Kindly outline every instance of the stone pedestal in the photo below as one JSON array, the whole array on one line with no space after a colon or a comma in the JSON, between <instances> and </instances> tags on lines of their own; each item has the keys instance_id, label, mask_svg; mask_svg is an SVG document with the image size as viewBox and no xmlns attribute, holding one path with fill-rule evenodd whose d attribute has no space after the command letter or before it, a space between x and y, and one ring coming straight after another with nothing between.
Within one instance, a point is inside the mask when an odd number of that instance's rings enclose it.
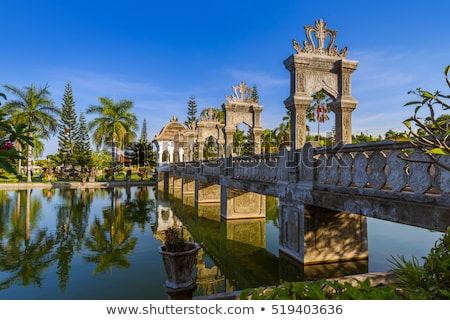
<instances>
[{"instance_id":1,"label":"stone pedestal","mask_svg":"<svg viewBox=\"0 0 450 320\"><path fill-rule=\"evenodd\" d=\"M196 288L196 284L192 276L193 268L196 262L197 253L200 248L199 244L192 242L186 242L187 250L178 252L174 252L166 251L166 246L164 245L159 247L159 252L162 257L166 273L168 278L165 282L165 289L171 299L192 299L192 294Z\"/></svg>"}]
</instances>

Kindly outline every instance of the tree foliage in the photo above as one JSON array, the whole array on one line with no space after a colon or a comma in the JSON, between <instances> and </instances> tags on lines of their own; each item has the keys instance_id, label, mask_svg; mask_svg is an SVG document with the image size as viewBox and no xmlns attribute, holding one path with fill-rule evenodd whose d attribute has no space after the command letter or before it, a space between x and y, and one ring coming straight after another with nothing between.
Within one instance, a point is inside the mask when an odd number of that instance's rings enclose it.
<instances>
[{"instance_id":1,"label":"tree foliage","mask_svg":"<svg viewBox=\"0 0 450 320\"><path fill-rule=\"evenodd\" d=\"M79 122L76 130L74 136L75 143L74 147L75 155L75 163L84 168L88 166L92 166L92 150L90 140L91 140L89 135L85 116L83 112L79 115Z\"/></svg>"},{"instance_id":2,"label":"tree foliage","mask_svg":"<svg viewBox=\"0 0 450 320\"><path fill-rule=\"evenodd\" d=\"M17 174L17 170L13 165L15 161L21 160L23 157L19 151L25 148L28 144L33 146L33 139L29 137L29 131L24 123L14 123L4 120L4 114L0 113L0 169L3 169L5 172L10 173Z\"/></svg>"},{"instance_id":3,"label":"tree foliage","mask_svg":"<svg viewBox=\"0 0 450 320\"><path fill-rule=\"evenodd\" d=\"M408 94L413 94L421 99L408 102L403 106L414 106L414 114L403 122L409 131L408 136L409 140L415 148L425 153L429 157L430 161L450 171L450 167L438 159L442 155L450 156L450 147L449 143L450 130L449 119L448 115L444 115L438 116L435 107L445 112L450 109L450 94L444 94L440 91L432 92L419 88L412 90ZM445 81L450 89L450 64L444 68ZM426 109L424 117L419 114L423 107Z\"/></svg>"},{"instance_id":4,"label":"tree foliage","mask_svg":"<svg viewBox=\"0 0 450 320\"><path fill-rule=\"evenodd\" d=\"M77 117L75 109L75 104L73 96L72 87L70 82L67 82L65 88L61 110L61 114L60 119L58 126L58 159L62 162L59 164L70 165L74 165L76 160L75 151L75 134L78 129Z\"/></svg>"},{"instance_id":5,"label":"tree foliage","mask_svg":"<svg viewBox=\"0 0 450 320\"><path fill-rule=\"evenodd\" d=\"M146 119L144 118L141 130L141 134L139 140L128 145L125 152L126 157L131 160L131 165L136 165L140 167L150 167L155 166L155 161L156 163L155 157L153 151L153 147L152 143L148 141L147 132L147 128Z\"/></svg>"},{"instance_id":6,"label":"tree foliage","mask_svg":"<svg viewBox=\"0 0 450 320\"><path fill-rule=\"evenodd\" d=\"M93 143L97 148L110 145L113 139L118 139L122 141L126 144L130 143L135 137L135 130L138 128L136 115L132 112L133 102L129 100L122 100L116 103L111 98L105 97L100 97L99 99L100 105L90 105L86 111L86 114L93 114L97 115L93 120L88 123L88 129L93 132Z\"/></svg>"},{"instance_id":7,"label":"tree foliage","mask_svg":"<svg viewBox=\"0 0 450 320\"><path fill-rule=\"evenodd\" d=\"M313 100L309 106L306 111L306 116L308 121L315 122L317 121L318 125L318 131L317 138L320 142L320 123L324 123L326 121L330 119L328 115L330 111L331 98L323 91L321 90L313 94Z\"/></svg>"},{"instance_id":8,"label":"tree foliage","mask_svg":"<svg viewBox=\"0 0 450 320\"><path fill-rule=\"evenodd\" d=\"M54 104L52 99L50 98L49 85L47 84L43 87L38 88L33 84L22 89L9 85L3 87L9 92L16 96L16 99L7 101L2 107L3 112L10 118L6 119L14 123L20 123L25 124L28 131L28 136L32 139L34 132L43 138L48 139L55 133L57 126L57 121L56 116L59 116L60 110ZM33 145L27 143L27 181L31 183L31 162Z\"/></svg>"},{"instance_id":9,"label":"tree foliage","mask_svg":"<svg viewBox=\"0 0 450 320\"><path fill-rule=\"evenodd\" d=\"M196 98L193 96L191 96L188 101L187 118L187 119L184 124L189 128L192 128L192 123L196 121L197 121L197 108Z\"/></svg>"},{"instance_id":10,"label":"tree foliage","mask_svg":"<svg viewBox=\"0 0 450 320\"><path fill-rule=\"evenodd\" d=\"M114 168L119 159L118 159L116 151L116 141L121 141L123 145L127 145L135 139L135 130L138 128L136 115L132 112L133 102L130 100L123 99L116 103L113 99L106 97L100 97L99 99L100 105L93 105L89 106L86 112L88 114L95 114L98 116L88 123L88 129L93 132L93 142L97 149L102 146L111 145L111 179L114 180Z\"/></svg>"}]
</instances>

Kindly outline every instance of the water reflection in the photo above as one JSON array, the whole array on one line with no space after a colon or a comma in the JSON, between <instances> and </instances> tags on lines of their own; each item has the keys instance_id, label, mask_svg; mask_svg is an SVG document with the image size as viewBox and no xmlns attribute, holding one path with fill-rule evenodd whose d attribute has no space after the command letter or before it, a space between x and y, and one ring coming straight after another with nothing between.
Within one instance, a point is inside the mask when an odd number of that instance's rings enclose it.
<instances>
[{"instance_id":1,"label":"water reflection","mask_svg":"<svg viewBox=\"0 0 450 320\"><path fill-rule=\"evenodd\" d=\"M284 280L305 280L365 272L384 271L386 266L380 261L386 257L379 253L383 246L383 239L375 239L375 249L371 249L370 233L366 228L371 223L358 216L347 216L340 213L315 213L313 207L306 215L306 253L314 258L322 256L330 257L343 252L369 253L372 258L372 270L366 255L357 260L303 265L278 252L279 235L278 203L276 198L266 197L266 218L224 220L220 218L220 204L195 205L192 197L172 198L163 193L158 193L151 187L142 187L86 189L42 189L14 191L0 191L0 299L168 299L163 286L166 276L158 249L163 239L164 230L171 225L184 225L190 238L201 245L194 273L197 284L195 295L207 295L278 283ZM437 233L427 240L421 233L421 243L413 246L415 251L422 244L424 250L413 253L420 258L441 234ZM378 236L386 227L382 225L371 231ZM391 245L401 255L411 247L398 248ZM399 233L399 237L404 238L409 236ZM388 234L394 237L395 231Z\"/></svg>"},{"instance_id":2,"label":"water reflection","mask_svg":"<svg viewBox=\"0 0 450 320\"><path fill-rule=\"evenodd\" d=\"M111 201L111 206L103 208L101 217L96 216L89 228L89 234L85 241L85 247L89 250L89 254L82 255L87 262L95 264L94 275L109 271L111 272L113 267L120 269L127 269L131 265L127 256L132 252L136 245L137 238L132 236L134 225L133 221L125 218L125 206L121 204L120 189L109 189Z\"/></svg>"},{"instance_id":3,"label":"water reflection","mask_svg":"<svg viewBox=\"0 0 450 320\"><path fill-rule=\"evenodd\" d=\"M3 209L7 206L12 205L11 215L2 213L1 220L2 230L0 246L0 261L1 271L6 271L8 275L0 281L0 289L3 290L15 285L31 286L29 285L41 286L44 276L45 271L55 259L53 249L56 243L54 237L43 228L37 229L36 224L41 203L35 199L31 200L31 196L32 190L29 189L15 193L15 197L8 194L1 194L4 201ZM35 236L31 238L32 229L36 229Z\"/></svg>"}]
</instances>

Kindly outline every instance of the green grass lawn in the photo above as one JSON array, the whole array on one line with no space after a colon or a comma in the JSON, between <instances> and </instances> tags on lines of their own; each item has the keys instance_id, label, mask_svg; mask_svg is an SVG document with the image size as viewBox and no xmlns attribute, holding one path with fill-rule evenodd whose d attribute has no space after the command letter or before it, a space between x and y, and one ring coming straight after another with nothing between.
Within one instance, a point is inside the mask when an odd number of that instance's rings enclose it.
<instances>
[{"instance_id":1,"label":"green grass lawn","mask_svg":"<svg viewBox=\"0 0 450 320\"><path fill-rule=\"evenodd\" d=\"M16 175L12 174L2 173L4 174L0 174L0 183L26 183L27 181L26 176L22 176L20 180L18 179ZM145 179L141 180L141 177L136 173L132 173L130 181L134 182L141 181L146 181L148 182L155 181L155 178L151 174ZM56 178L57 180L52 182L81 182L81 177L77 177L73 178ZM127 176L123 173L119 173L114 175L114 181L127 181ZM99 175L101 176L96 176L96 182L110 182L111 178L106 179L104 175ZM32 175L32 182L37 183L43 183L42 179L40 175Z\"/></svg>"}]
</instances>

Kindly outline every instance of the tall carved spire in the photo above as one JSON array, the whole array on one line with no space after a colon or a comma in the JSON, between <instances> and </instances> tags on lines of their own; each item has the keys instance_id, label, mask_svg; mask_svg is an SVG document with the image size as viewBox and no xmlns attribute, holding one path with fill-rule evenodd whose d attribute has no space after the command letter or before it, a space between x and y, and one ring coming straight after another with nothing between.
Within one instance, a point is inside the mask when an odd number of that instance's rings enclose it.
<instances>
[{"instance_id":1,"label":"tall carved spire","mask_svg":"<svg viewBox=\"0 0 450 320\"><path fill-rule=\"evenodd\" d=\"M327 29L326 23L321 19L315 21L315 26L304 26L307 39L303 43L303 47L294 39L292 40L294 49L296 50L298 54L304 53L322 55L334 56L341 57L345 57L347 53L347 47L344 47L339 53L337 47L334 43L336 37L337 31L335 30ZM327 47L325 47L325 41L329 38ZM312 38L314 33L315 40Z\"/></svg>"}]
</instances>

